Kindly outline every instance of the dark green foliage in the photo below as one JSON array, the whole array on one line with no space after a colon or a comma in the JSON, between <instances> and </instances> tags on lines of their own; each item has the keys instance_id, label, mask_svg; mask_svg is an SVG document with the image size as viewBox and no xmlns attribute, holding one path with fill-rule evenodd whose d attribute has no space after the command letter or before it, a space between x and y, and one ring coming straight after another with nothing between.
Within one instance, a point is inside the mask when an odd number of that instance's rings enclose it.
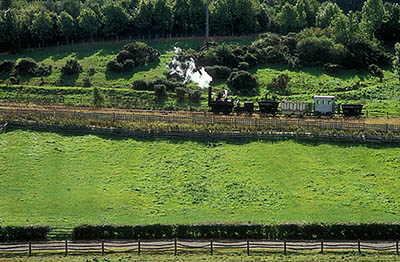
<instances>
[{"instance_id":1,"label":"dark green foliage","mask_svg":"<svg viewBox=\"0 0 400 262\"><path fill-rule=\"evenodd\" d=\"M162 225L157 224L144 226L139 225L133 226L103 225L84 225L75 227L73 237L77 240L110 239L171 239L175 238L182 239L277 239L300 240L383 240L392 240L400 238L400 224L385 224L372 223L368 224L282 224L276 225L254 224L224 224Z\"/></svg>"},{"instance_id":2,"label":"dark green foliage","mask_svg":"<svg viewBox=\"0 0 400 262\"><path fill-rule=\"evenodd\" d=\"M15 66L15 62L7 60L3 61L1 61L0 64L0 73L9 73L13 71L11 70L13 70Z\"/></svg>"},{"instance_id":3,"label":"dark green foliage","mask_svg":"<svg viewBox=\"0 0 400 262\"><path fill-rule=\"evenodd\" d=\"M188 96L189 96L190 101L197 103L201 100L201 92L200 90L197 90L189 92Z\"/></svg>"},{"instance_id":4,"label":"dark green foliage","mask_svg":"<svg viewBox=\"0 0 400 262\"><path fill-rule=\"evenodd\" d=\"M323 68L326 73L329 73L334 74L339 72L343 67L343 66L336 64L326 63L328 64L324 64Z\"/></svg>"},{"instance_id":5,"label":"dark green foliage","mask_svg":"<svg viewBox=\"0 0 400 262\"><path fill-rule=\"evenodd\" d=\"M174 92L176 88L182 88L186 89L186 85L180 82L176 81L159 78L159 79L156 80L149 83L155 86L156 85L163 85L165 86L167 91Z\"/></svg>"},{"instance_id":6,"label":"dark green foliage","mask_svg":"<svg viewBox=\"0 0 400 262\"><path fill-rule=\"evenodd\" d=\"M91 87L91 82L89 77L85 77L84 79L83 77L83 86L86 87Z\"/></svg>"},{"instance_id":7,"label":"dark green foliage","mask_svg":"<svg viewBox=\"0 0 400 262\"><path fill-rule=\"evenodd\" d=\"M94 87L93 90L93 105L97 108L102 107L102 106L104 103L104 96L102 95L97 87Z\"/></svg>"},{"instance_id":8,"label":"dark green foliage","mask_svg":"<svg viewBox=\"0 0 400 262\"><path fill-rule=\"evenodd\" d=\"M186 95L186 89L184 88L176 88L176 95L177 99L181 101L184 100L184 99Z\"/></svg>"},{"instance_id":9,"label":"dark green foliage","mask_svg":"<svg viewBox=\"0 0 400 262\"><path fill-rule=\"evenodd\" d=\"M66 62L66 63L61 69L62 76L63 75L69 75L78 74L82 72L83 71L82 67L76 59L71 59Z\"/></svg>"},{"instance_id":10,"label":"dark green foliage","mask_svg":"<svg viewBox=\"0 0 400 262\"><path fill-rule=\"evenodd\" d=\"M235 72L232 72L227 81L228 86L232 91L235 94L240 94L253 95L257 93L258 85L257 79L251 74L249 72L245 71L239 71Z\"/></svg>"},{"instance_id":11,"label":"dark green foliage","mask_svg":"<svg viewBox=\"0 0 400 262\"><path fill-rule=\"evenodd\" d=\"M115 72L129 72L133 70L135 66L139 66L151 62L159 62L160 52L148 46L144 43L140 42L134 42L125 45L123 50L119 52L116 58L107 63L107 70Z\"/></svg>"},{"instance_id":12,"label":"dark green foliage","mask_svg":"<svg viewBox=\"0 0 400 262\"><path fill-rule=\"evenodd\" d=\"M153 84L141 79L137 80L136 79L133 83L133 89L138 90L143 90L154 91L154 84Z\"/></svg>"},{"instance_id":13,"label":"dark green foliage","mask_svg":"<svg viewBox=\"0 0 400 262\"><path fill-rule=\"evenodd\" d=\"M267 84L267 86L269 90L278 94L286 95L289 94L289 90L288 85L290 81L290 77L286 74L280 74L278 77L274 78L273 78L271 82Z\"/></svg>"},{"instance_id":14,"label":"dark green foliage","mask_svg":"<svg viewBox=\"0 0 400 262\"><path fill-rule=\"evenodd\" d=\"M333 40L326 37L309 37L302 39L298 42L297 47L299 55L300 60L302 64L317 64L321 65L326 63L331 62L331 57L332 49L334 48L334 44Z\"/></svg>"},{"instance_id":15,"label":"dark green foliage","mask_svg":"<svg viewBox=\"0 0 400 262\"><path fill-rule=\"evenodd\" d=\"M46 76L51 75L52 71L52 65L47 65L42 63L38 65L36 69L33 70L33 75L38 76L36 77L42 76Z\"/></svg>"},{"instance_id":16,"label":"dark green foliage","mask_svg":"<svg viewBox=\"0 0 400 262\"><path fill-rule=\"evenodd\" d=\"M213 66L207 66L206 65L205 70L213 79L214 80L225 80L228 78L232 71L229 67L223 66L215 65Z\"/></svg>"},{"instance_id":17,"label":"dark green foliage","mask_svg":"<svg viewBox=\"0 0 400 262\"><path fill-rule=\"evenodd\" d=\"M47 236L47 234L50 230L50 227L46 226L11 226L1 227L0 225L0 240L1 242L10 241L17 241L40 240L46 240Z\"/></svg>"},{"instance_id":18,"label":"dark green foliage","mask_svg":"<svg viewBox=\"0 0 400 262\"><path fill-rule=\"evenodd\" d=\"M246 62L240 62L238 66L238 69L241 70L245 71L249 69L249 64Z\"/></svg>"},{"instance_id":19,"label":"dark green foliage","mask_svg":"<svg viewBox=\"0 0 400 262\"><path fill-rule=\"evenodd\" d=\"M24 58L20 60L19 60L16 65L15 67L18 73L21 74L33 74L34 70L38 67L37 63L31 58Z\"/></svg>"},{"instance_id":20,"label":"dark green foliage","mask_svg":"<svg viewBox=\"0 0 400 262\"><path fill-rule=\"evenodd\" d=\"M382 81L383 77L384 77L382 69L377 66L378 65L372 64L370 65L369 65L368 69L369 71L372 75L377 77L381 79L379 80Z\"/></svg>"},{"instance_id":21,"label":"dark green foliage","mask_svg":"<svg viewBox=\"0 0 400 262\"><path fill-rule=\"evenodd\" d=\"M159 99L161 99L167 97L167 95L166 86L162 84L156 84L158 85L154 85L154 90L155 96Z\"/></svg>"}]
</instances>

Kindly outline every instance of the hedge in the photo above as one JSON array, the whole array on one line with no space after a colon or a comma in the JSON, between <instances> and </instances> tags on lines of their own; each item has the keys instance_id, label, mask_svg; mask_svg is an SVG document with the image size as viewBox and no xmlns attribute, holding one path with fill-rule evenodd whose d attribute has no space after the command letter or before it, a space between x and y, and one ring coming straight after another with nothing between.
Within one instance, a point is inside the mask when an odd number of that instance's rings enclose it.
<instances>
[{"instance_id":1,"label":"hedge","mask_svg":"<svg viewBox=\"0 0 400 262\"><path fill-rule=\"evenodd\" d=\"M17 241L24 240L22 241L33 240L45 240L47 239L47 235L50 230L50 227L46 226L11 226L1 227L0 225L0 241L4 242L5 241Z\"/></svg>"},{"instance_id":2,"label":"hedge","mask_svg":"<svg viewBox=\"0 0 400 262\"><path fill-rule=\"evenodd\" d=\"M80 240L107 239L171 239L175 238L184 239L277 239L300 240L372 240L389 240L400 239L400 224L387 224L371 223L369 224L282 224L276 225L254 224L201 224L161 225L159 224L153 225L82 225L74 228L73 239Z\"/></svg>"}]
</instances>

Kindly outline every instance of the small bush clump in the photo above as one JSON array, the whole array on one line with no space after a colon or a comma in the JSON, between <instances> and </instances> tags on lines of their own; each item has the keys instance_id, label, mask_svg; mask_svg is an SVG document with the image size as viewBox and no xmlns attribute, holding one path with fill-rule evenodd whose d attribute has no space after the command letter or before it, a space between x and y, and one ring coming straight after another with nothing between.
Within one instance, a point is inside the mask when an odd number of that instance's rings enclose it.
<instances>
[{"instance_id":1,"label":"small bush clump","mask_svg":"<svg viewBox=\"0 0 400 262\"><path fill-rule=\"evenodd\" d=\"M267 84L268 89L273 92L284 95L289 94L289 90L288 85L290 81L291 78L286 74L280 74L278 77L274 78L273 78L271 82Z\"/></svg>"},{"instance_id":2,"label":"small bush clump","mask_svg":"<svg viewBox=\"0 0 400 262\"><path fill-rule=\"evenodd\" d=\"M69 75L78 74L82 72L83 71L82 67L76 59L71 59L66 62L66 63L61 69L62 76L63 75Z\"/></svg>"},{"instance_id":3,"label":"small bush clump","mask_svg":"<svg viewBox=\"0 0 400 262\"><path fill-rule=\"evenodd\" d=\"M15 67L15 62L7 60L3 61L1 61L0 64L0 73L9 73L13 71Z\"/></svg>"},{"instance_id":4,"label":"small bush clump","mask_svg":"<svg viewBox=\"0 0 400 262\"><path fill-rule=\"evenodd\" d=\"M249 72L245 71L239 71L235 72L232 72L227 81L228 86L232 91L234 94L245 95L253 95L257 93L258 85L257 79L251 74Z\"/></svg>"},{"instance_id":5,"label":"small bush clump","mask_svg":"<svg viewBox=\"0 0 400 262\"><path fill-rule=\"evenodd\" d=\"M137 90L141 90L154 91L154 84L141 79L137 80L136 79L133 83L133 89Z\"/></svg>"},{"instance_id":6,"label":"small bush clump","mask_svg":"<svg viewBox=\"0 0 400 262\"><path fill-rule=\"evenodd\" d=\"M158 99L166 98L167 96L166 86L162 84L157 84L159 85L154 85L154 89L155 95Z\"/></svg>"},{"instance_id":7,"label":"small bush clump","mask_svg":"<svg viewBox=\"0 0 400 262\"><path fill-rule=\"evenodd\" d=\"M214 80L225 80L228 78L232 71L229 67L223 66L215 65L213 66L207 66L206 65L205 70L213 79Z\"/></svg>"}]
</instances>

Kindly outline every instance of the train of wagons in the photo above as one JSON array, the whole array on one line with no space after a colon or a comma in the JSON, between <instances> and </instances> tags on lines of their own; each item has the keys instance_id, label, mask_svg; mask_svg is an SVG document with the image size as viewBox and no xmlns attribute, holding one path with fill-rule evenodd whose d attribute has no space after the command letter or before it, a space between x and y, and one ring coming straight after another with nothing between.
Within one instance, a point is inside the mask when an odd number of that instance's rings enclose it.
<instances>
[{"instance_id":1,"label":"train of wagons","mask_svg":"<svg viewBox=\"0 0 400 262\"><path fill-rule=\"evenodd\" d=\"M314 102L304 102L288 101L284 100L280 101L268 100L262 100L257 102L259 107L258 111L255 110L254 102L234 103L234 101L220 94L215 98L212 97L212 88L209 86L208 93L208 105L214 114L223 114L228 115L235 112L237 115L244 114L252 115L253 113L257 113L261 115L275 115L280 114L288 116L326 116L330 117L336 114L342 115L345 117L361 117L363 105L361 104L339 104L335 103L335 96L314 96Z\"/></svg>"}]
</instances>

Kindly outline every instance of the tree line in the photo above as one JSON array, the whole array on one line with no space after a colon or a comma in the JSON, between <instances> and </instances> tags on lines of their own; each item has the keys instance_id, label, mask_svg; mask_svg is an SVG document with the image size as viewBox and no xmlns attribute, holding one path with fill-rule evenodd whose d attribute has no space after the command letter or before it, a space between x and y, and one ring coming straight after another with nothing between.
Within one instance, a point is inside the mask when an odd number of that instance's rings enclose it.
<instances>
[{"instance_id":1,"label":"tree line","mask_svg":"<svg viewBox=\"0 0 400 262\"><path fill-rule=\"evenodd\" d=\"M157 37L203 35L205 30L205 0L45 0L41 1L21 0L0 0L0 51L14 51L26 47L53 45L59 42L71 43L72 41L111 38L119 39L120 37L151 38ZM290 32L299 32L309 27L315 27L325 30L332 30L338 42L345 42L352 38L362 35L384 42L396 42L400 40L400 4L378 0L353 0L349 1L335 0L331 2L321 2L317 0L212 0L210 4L210 34L222 36L233 35L242 35L263 32L270 32L286 34ZM361 2L363 7L357 10Z\"/></svg>"}]
</instances>

